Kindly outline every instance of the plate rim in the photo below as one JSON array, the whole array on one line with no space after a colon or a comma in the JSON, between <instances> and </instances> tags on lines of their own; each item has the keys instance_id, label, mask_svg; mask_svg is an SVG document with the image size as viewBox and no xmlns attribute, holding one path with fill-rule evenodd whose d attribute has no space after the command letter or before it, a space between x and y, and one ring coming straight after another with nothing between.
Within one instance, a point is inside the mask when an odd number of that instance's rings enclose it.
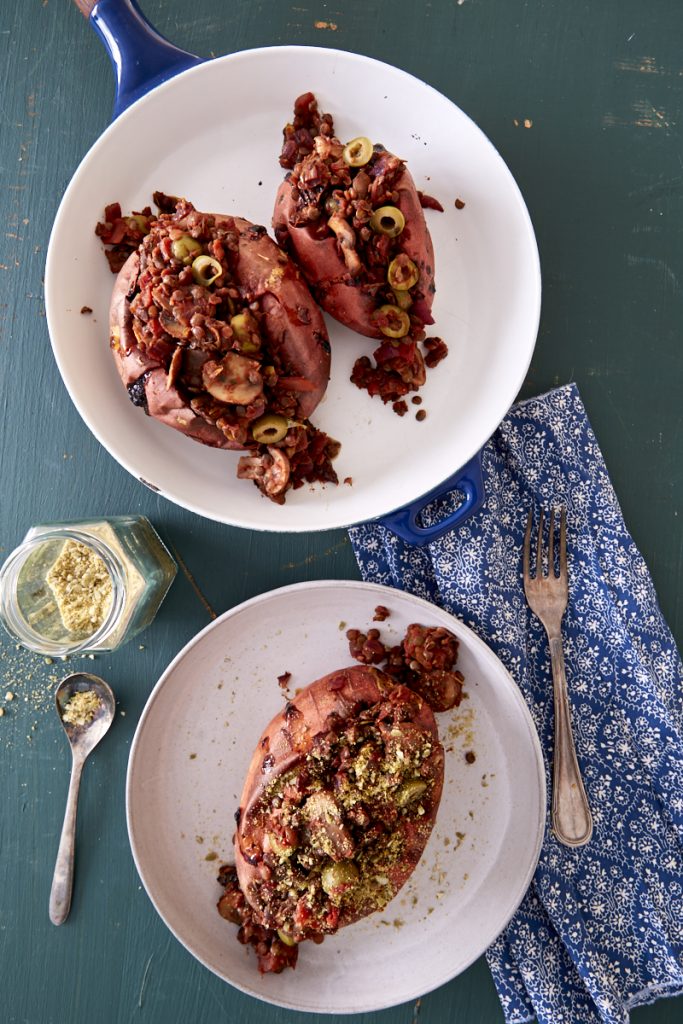
<instances>
[{"instance_id":1,"label":"plate rim","mask_svg":"<svg viewBox=\"0 0 683 1024\"><path fill-rule=\"evenodd\" d=\"M517 371L504 391L505 407L484 417L486 435L476 442L472 438L466 448L467 457L444 478L433 483L423 493L373 515L372 519L381 521L382 517L394 511L420 502L433 489L443 483L482 449L508 413L524 382L537 344L542 302L542 279L538 243L529 211L523 195L511 170L490 138L468 114L445 94L410 72L377 58L355 52L327 47L286 44L253 48L212 58L187 69L159 84L137 100L105 128L83 156L70 179L57 209L50 234L45 265L45 305L51 348L63 383L82 420L105 451L128 473L139 482L147 484L128 457L129 453L112 441L74 397L75 390L61 354L63 347L55 338L61 332L52 329L58 315L59 304L54 285L55 241L59 236L68 205L94 155L107 145L118 124L135 117L150 97L173 89L179 79L189 80L193 76L200 76L207 66L218 64L232 64L264 57L275 52L290 56L313 53L330 58L372 65L422 88L453 107L485 144L506 175L514 198L528 262L529 284L529 315L524 352ZM163 487L152 487L161 497L201 517L227 525L263 532L291 533L320 532L353 526L368 521L356 511L349 519L349 512L322 504L314 522L298 522L263 521L256 510L256 521L231 513L229 500L224 510L207 509L190 494L184 495L181 487Z\"/></svg>"},{"instance_id":2,"label":"plate rim","mask_svg":"<svg viewBox=\"0 0 683 1024\"><path fill-rule=\"evenodd\" d=\"M441 607L417 595L378 583L354 580L325 579L298 582L269 590L254 596L228 609L193 636L171 660L151 690L137 723L128 758L125 788L125 808L128 839L135 867L148 899L163 923L186 951L191 956L222 981L253 998L266 1003L302 1013L323 1013L347 1015L384 1010L434 991L456 978L476 961L505 929L523 901L537 867L546 831L547 803L546 771L542 746L529 708L520 689L511 674L490 646L460 619ZM133 809L134 763L147 721L164 686L177 667L206 636L225 622L246 610L263 602L284 598L292 592L314 591L330 587L359 590L382 595L384 604L394 594L428 610L436 609L456 622L460 630L468 635L468 639L490 663L495 665L509 690L527 728L527 733L534 756L538 794L536 809L534 852L524 876L520 879L510 913L484 948L477 951L459 967L456 973L432 986L401 999L401 1003L377 1005L371 1003L352 1009L325 1010L303 1007L284 998L272 998L225 977L222 973L191 948L170 923L150 893L141 864L135 838L135 813Z\"/></svg>"}]
</instances>

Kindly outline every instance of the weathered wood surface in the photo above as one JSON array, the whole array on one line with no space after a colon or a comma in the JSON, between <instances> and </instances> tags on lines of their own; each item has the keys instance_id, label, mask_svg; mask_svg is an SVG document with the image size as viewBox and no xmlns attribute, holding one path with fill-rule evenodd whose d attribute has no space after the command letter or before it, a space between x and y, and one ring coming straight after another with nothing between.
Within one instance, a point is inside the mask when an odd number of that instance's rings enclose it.
<instances>
[{"instance_id":1,"label":"weathered wood surface","mask_svg":"<svg viewBox=\"0 0 683 1024\"><path fill-rule=\"evenodd\" d=\"M124 770L135 725L151 687L174 653L215 614L274 586L308 579L358 576L348 539L342 531L302 536L259 535L207 523L166 503L133 481L90 436L65 392L51 354L44 313L42 280L48 235L60 197L81 158L108 122L114 93L110 68L100 44L77 8L63 0L0 4L0 514L0 543L7 554L33 522L127 511L147 513L182 560L183 569L153 629L118 654L85 663L112 683L124 712L86 770L81 802L76 888L70 921L57 932L48 920L47 900L67 788L68 754L49 696L62 668L17 650L3 635L0 650L0 747L6 789L0 819L0 935L3 1019L18 1024L84 1024L89 1021L202 1022L295 1021L297 1015L258 1004L212 976L185 952L161 923L140 885L129 850L124 817ZM354 50L400 65L444 92L473 117L501 151L525 195L537 232L543 266L544 300L539 342L522 395L532 395L569 380L577 380L629 525L654 575L663 610L679 639L683 636L681 519L682 474L683 174L680 135L683 118L683 6L675 1L604 0L603 4L458 0L312 3L149 0L142 5L155 26L178 45L206 56L266 44L309 43ZM481 960L462 976L418 1004L360 1018L366 1022L492 1024L503 1019L485 963ZM634 1012L638 1024L681 1020L683 997Z\"/></svg>"}]
</instances>

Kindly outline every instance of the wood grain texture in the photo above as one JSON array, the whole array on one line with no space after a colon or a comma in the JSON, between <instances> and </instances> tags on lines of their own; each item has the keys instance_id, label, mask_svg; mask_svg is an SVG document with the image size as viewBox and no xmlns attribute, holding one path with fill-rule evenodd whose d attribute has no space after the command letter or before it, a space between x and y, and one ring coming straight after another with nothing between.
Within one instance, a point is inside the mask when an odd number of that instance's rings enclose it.
<instances>
[{"instance_id":1,"label":"wood grain texture","mask_svg":"<svg viewBox=\"0 0 683 1024\"><path fill-rule=\"evenodd\" d=\"M15 692L0 723L0 745L6 797L0 821L0 961L3 965L3 1020L33 1024L138 1021L142 1024L293 1023L302 1017L257 1003L213 977L187 954L160 921L140 885L128 848L124 804L125 766L135 726L153 684L176 651L216 613L269 588L306 579L357 577L351 546L344 532L288 537L248 533L202 521L155 496L130 478L91 437L68 398L54 365L44 315L42 283L46 244L60 197L81 158L108 123L114 94L109 61L74 4L45 2L0 5L0 224L0 544L6 554L35 521L131 511L147 514L180 555L202 596L181 572L153 628L118 653L82 663L111 682L121 704L114 726L85 769L79 814L78 857L72 914L60 930L48 922L47 901L68 781L68 749L50 702L55 679L71 669L19 651L3 636L0 643L0 694ZM679 640L683 637L682 471L683 175L679 139L683 108L683 6L675 0L660 0L655 10L637 0L609 0L591 5L552 0L522 5L500 0L377 1L373 4L203 0L143 0L142 7L160 33L192 52L212 55L267 44L301 43L353 50L400 65L447 94L477 121L505 157L528 203L540 245L545 291L539 341L523 394L532 395L569 380L577 380L632 532L651 569L665 614ZM416 1004L357 1018L361 1024L500 1024L503 1018L486 966L481 960L460 977ZM683 997L634 1011L633 1024L672 1024L683 1016ZM343 1018L307 1016L311 1024L340 1023Z\"/></svg>"}]
</instances>

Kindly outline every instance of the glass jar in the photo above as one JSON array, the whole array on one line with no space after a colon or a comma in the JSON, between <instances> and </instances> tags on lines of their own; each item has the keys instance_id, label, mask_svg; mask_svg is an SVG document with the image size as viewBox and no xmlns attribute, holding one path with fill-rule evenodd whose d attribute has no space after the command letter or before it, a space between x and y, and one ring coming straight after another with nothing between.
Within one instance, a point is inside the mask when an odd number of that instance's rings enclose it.
<instances>
[{"instance_id":1,"label":"glass jar","mask_svg":"<svg viewBox=\"0 0 683 1024\"><path fill-rule=\"evenodd\" d=\"M41 654L63 656L79 652L115 651L152 622L176 574L176 564L147 518L140 516L118 516L33 526L0 569L0 617L6 629L28 648Z\"/></svg>"}]
</instances>

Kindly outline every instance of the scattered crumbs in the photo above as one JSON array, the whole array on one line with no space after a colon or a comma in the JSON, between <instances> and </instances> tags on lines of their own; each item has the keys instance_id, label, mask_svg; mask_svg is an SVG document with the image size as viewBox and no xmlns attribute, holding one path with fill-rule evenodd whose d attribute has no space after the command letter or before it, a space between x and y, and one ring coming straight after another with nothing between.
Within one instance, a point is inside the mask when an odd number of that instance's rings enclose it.
<instances>
[{"instance_id":1,"label":"scattered crumbs","mask_svg":"<svg viewBox=\"0 0 683 1024\"><path fill-rule=\"evenodd\" d=\"M456 209L461 210L465 208L465 202L459 198L456 198L454 204Z\"/></svg>"},{"instance_id":2,"label":"scattered crumbs","mask_svg":"<svg viewBox=\"0 0 683 1024\"><path fill-rule=\"evenodd\" d=\"M288 685L291 678L291 672L287 671L278 676L278 684L281 689L287 689Z\"/></svg>"},{"instance_id":3,"label":"scattered crumbs","mask_svg":"<svg viewBox=\"0 0 683 1024\"><path fill-rule=\"evenodd\" d=\"M314 26L316 29L323 30L337 31L338 27L337 23L319 20L319 21L314 22Z\"/></svg>"},{"instance_id":4,"label":"scattered crumbs","mask_svg":"<svg viewBox=\"0 0 683 1024\"><path fill-rule=\"evenodd\" d=\"M468 750L465 754L465 759L468 764L473 764L476 760L476 755L474 751Z\"/></svg>"},{"instance_id":5,"label":"scattered crumbs","mask_svg":"<svg viewBox=\"0 0 683 1024\"><path fill-rule=\"evenodd\" d=\"M520 122L519 121L518 119L513 119L513 125L516 127L518 127Z\"/></svg>"},{"instance_id":6,"label":"scattered crumbs","mask_svg":"<svg viewBox=\"0 0 683 1024\"><path fill-rule=\"evenodd\" d=\"M533 126L533 121L530 119L525 119L523 123L524 128L529 129Z\"/></svg>"},{"instance_id":7,"label":"scattered crumbs","mask_svg":"<svg viewBox=\"0 0 683 1024\"><path fill-rule=\"evenodd\" d=\"M468 815L471 820L474 820L474 812L471 810L469 810Z\"/></svg>"},{"instance_id":8,"label":"scattered crumbs","mask_svg":"<svg viewBox=\"0 0 683 1024\"><path fill-rule=\"evenodd\" d=\"M5 694L5 700L7 701L11 701L15 699L15 694L11 691L7 691Z\"/></svg>"},{"instance_id":9,"label":"scattered crumbs","mask_svg":"<svg viewBox=\"0 0 683 1024\"><path fill-rule=\"evenodd\" d=\"M466 834L459 831L456 831L456 837L458 841L459 846L466 837Z\"/></svg>"},{"instance_id":10,"label":"scattered crumbs","mask_svg":"<svg viewBox=\"0 0 683 1024\"><path fill-rule=\"evenodd\" d=\"M468 881L469 877L469 873L464 873L463 877L463 881Z\"/></svg>"},{"instance_id":11,"label":"scattered crumbs","mask_svg":"<svg viewBox=\"0 0 683 1024\"><path fill-rule=\"evenodd\" d=\"M124 710L122 710L119 712L121 717L125 717L126 715L126 711Z\"/></svg>"},{"instance_id":12,"label":"scattered crumbs","mask_svg":"<svg viewBox=\"0 0 683 1024\"><path fill-rule=\"evenodd\" d=\"M426 418L427 414L426 409L419 409L415 415L415 419L420 422Z\"/></svg>"},{"instance_id":13,"label":"scattered crumbs","mask_svg":"<svg viewBox=\"0 0 683 1024\"><path fill-rule=\"evenodd\" d=\"M343 620L339 622L338 629L342 630L346 629L347 623Z\"/></svg>"},{"instance_id":14,"label":"scattered crumbs","mask_svg":"<svg viewBox=\"0 0 683 1024\"><path fill-rule=\"evenodd\" d=\"M486 773L483 773L481 781L481 785L483 788L487 788L489 784Z\"/></svg>"},{"instance_id":15,"label":"scattered crumbs","mask_svg":"<svg viewBox=\"0 0 683 1024\"><path fill-rule=\"evenodd\" d=\"M444 846L448 847L449 846L451 842L450 838L446 836L443 841L444 845Z\"/></svg>"},{"instance_id":16,"label":"scattered crumbs","mask_svg":"<svg viewBox=\"0 0 683 1024\"><path fill-rule=\"evenodd\" d=\"M205 861L214 861L219 858L217 852L212 850L208 852L204 858Z\"/></svg>"},{"instance_id":17,"label":"scattered crumbs","mask_svg":"<svg viewBox=\"0 0 683 1024\"><path fill-rule=\"evenodd\" d=\"M345 485L352 486L353 482L353 478L349 476L348 476L343 479L343 482Z\"/></svg>"},{"instance_id":18,"label":"scattered crumbs","mask_svg":"<svg viewBox=\"0 0 683 1024\"><path fill-rule=\"evenodd\" d=\"M180 837L182 839L186 838L186 834L182 831L181 830Z\"/></svg>"},{"instance_id":19,"label":"scattered crumbs","mask_svg":"<svg viewBox=\"0 0 683 1024\"><path fill-rule=\"evenodd\" d=\"M0 717L3 717L5 714L5 709L1 707L0 708Z\"/></svg>"},{"instance_id":20,"label":"scattered crumbs","mask_svg":"<svg viewBox=\"0 0 683 1024\"><path fill-rule=\"evenodd\" d=\"M433 913L434 911L434 907L428 907L427 910L427 914L429 915Z\"/></svg>"},{"instance_id":21,"label":"scattered crumbs","mask_svg":"<svg viewBox=\"0 0 683 1024\"><path fill-rule=\"evenodd\" d=\"M402 919L396 917L392 923L394 928L398 930L403 927L405 923Z\"/></svg>"},{"instance_id":22,"label":"scattered crumbs","mask_svg":"<svg viewBox=\"0 0 683 1024\"><path fill-rule=\"evenodd\" d=\"M383 605L379 605L374 609L373 621L385 621L389 617L391 613L389 609Z\"/></svg>"},{"instance_id":23,"label":"scattered crumbs","mask_svg":"<svg viewBox=\"0 0 683 1024\"><path fill-rule=\"evenodd\" d=\"M390 927L392 922L388 922L390 921L384 919L380 919L380 924L384 926Z\"/></svg>"},{"instance_id":24,"label":"scattered crumbs","mask_svg":"<svg viewBox=\"0 0 683 1024\"><path fill-rule=\"evenodd\" d=\"M145 645L141 644L139 646L138 644L138 649L142 651L143 650L145 650Z\"/></svg>"},{"instance_id":25,"label":"scattered crumbs","mask_svg":"<svg viewBox=\"0 0 683 1024\"><path fill-rule=\"evenodd\" d=\"M221 682L217 684L217 689L220 690L223 688L223 683Z\"/></svg>"},{"instance_id":26,"label":"scattered crumbs","mask_svg":"<svg viewBox=\"0 0 683 1024\"><path fill-rule=\"evenodd\" d=\"M392 403L392 409L397 415L402 416L406 413L408 408L405 400L401 399Z\"/></svg>"},{"instance_id":27,"label":"scattered crumbs","mask_svg":"<svg viewBox=\"0 0 683 1024\"><path fill-rule=\"evenodd\" d=\"M44 661L46 665L52 665L54 662L52 658L50 657L46 657L45 656Z\"/></svg>"},{"instance_id":28,"label":"scattered crumbs","mask_svg":"<svg viewBox=\"0 0 683 1024\"><path fill-rule=\"evenodd\" d=\"M86 305L83 305L80 310L80 313L85 315L86 314L92 314L93 310L92 308Z\"/></svg>"},{"instance_id":29,"label":"scattered crumbs","mask_svg":"<svg viewBox=\"0 0 683 1024\"><path fill-rule=\"evenodd\" d=\"M197 758L197 754L195 753L190 753L189 755L189 759L192 760L196 759Z\"/></svg>"},{"instance_id":30,"label":"scattered crumbs","mask_svg":"<svg viewBox=\"0 0 683 1024\"><path fill-rule=\"evenodd\" d=\"M195 841L200 845L204 843L204 837L200 835L196 835L198 836L195 836Z\"/></svg>"},{"instance_id":31,"label":"scattered crumbs","mask_svg":"<svg viewBox=\"0 0 683 1024\"><path fill-rule=\"evenodd\" d=\"M417 905L418 901L418 896L414 893L411 897L411 906L414 907Z\"/></svg>"}]
</instances>

